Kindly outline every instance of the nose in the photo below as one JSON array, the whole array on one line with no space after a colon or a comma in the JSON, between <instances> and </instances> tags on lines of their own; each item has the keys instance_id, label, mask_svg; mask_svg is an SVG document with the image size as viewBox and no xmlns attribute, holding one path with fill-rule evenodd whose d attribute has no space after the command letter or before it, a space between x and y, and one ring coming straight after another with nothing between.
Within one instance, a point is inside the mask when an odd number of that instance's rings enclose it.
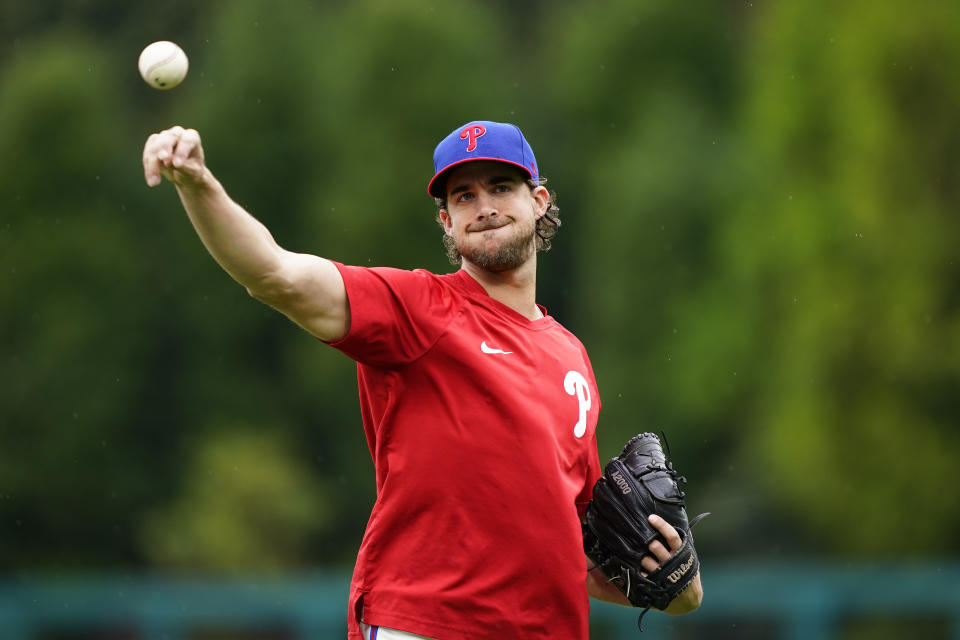
<instances>
[{"instance_id":1,"label":"nose","mask_svg":"<svg viewBox=\"0 0 960 640\"><path fill-rule=\"evenodd\" d=\"M477 198L477 216L478 220L484 220L488 218L492 218L497 216L498 212L492 197L488 194L482 191Z\"/></svg>"}]
</instances>

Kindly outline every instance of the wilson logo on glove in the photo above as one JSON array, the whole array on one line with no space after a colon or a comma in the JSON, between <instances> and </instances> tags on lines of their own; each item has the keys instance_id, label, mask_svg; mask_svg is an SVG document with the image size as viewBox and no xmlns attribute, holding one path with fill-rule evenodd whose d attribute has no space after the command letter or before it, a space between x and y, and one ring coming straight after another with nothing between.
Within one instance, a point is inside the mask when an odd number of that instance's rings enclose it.
<instances>
[{"instance_id":1,"label":"wilson logo on glove","mask_svg":"<svg viewBox=\"0 0 960 640\"><path fill-rule=\"evenodd\" d=\"M672 573L667 577L670 582L674 584L687 573L694 563L695 558L690 556L690 559L678 569Z\"/></svg>"}]
</instances>

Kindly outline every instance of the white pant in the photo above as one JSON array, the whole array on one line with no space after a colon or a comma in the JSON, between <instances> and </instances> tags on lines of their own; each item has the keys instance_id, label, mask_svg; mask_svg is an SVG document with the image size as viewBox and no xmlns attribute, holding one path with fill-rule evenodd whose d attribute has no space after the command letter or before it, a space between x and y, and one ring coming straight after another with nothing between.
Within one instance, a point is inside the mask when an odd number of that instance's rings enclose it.
<instances>
[{"instance_id":1,"label":"white pant","mask_svg":"<svg viewBox=\"0 0 960 640\"><path fill-rule=\"evenodd\" d=\"M361 623L360 626L363 634L364 640L432 640L426 637L403 631L382 627L376 627Z\"/></svg>"}]
</instances>

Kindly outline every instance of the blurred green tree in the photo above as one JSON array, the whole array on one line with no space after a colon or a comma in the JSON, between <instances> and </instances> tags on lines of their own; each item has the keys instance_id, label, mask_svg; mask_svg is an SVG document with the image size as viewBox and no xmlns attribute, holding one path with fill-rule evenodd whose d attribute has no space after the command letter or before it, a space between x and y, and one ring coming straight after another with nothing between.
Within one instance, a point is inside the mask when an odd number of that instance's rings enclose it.
<instances>
[{"instance_id":1,"label":"blurred green tree","mask_svg":"<svg viewBox=\"0 0 960 640\"><path fill-rule=\"evenodd\" d=\"M738 289L736 299L753 342L751 417L738 464L752 467L766 483L771 506L807 531L817 547L846 553L908 555L957 550L960 498L943 488L944 479L955 476L958 363L958 222L957 218L960 133L955 125L960 96L955 67L960 54L960 5L935 2L914 13L901 4L784 2L766 6L756 24L746 66L750 81L742 131L751 149L751 198L744 197L722 228L726 282Z\"/></svg>"},{"instance_id":2,"label":"blurred green tree","mask_svg":"<svg viewBox=\"0 0 960 640\"><path fill-rule=\"evenodd\" d=\"M331 513L331 502L319 486L309 467L292 454L291 445L280 430L261 424L253 428L232 426L217 432L211 430L201 435L191 448L188 470L180 482L181 492L173 503L150 512L144 518L140 536L146 554L154 566L167 570L213 572L231 574L303 570L303 558L311 556L310 544Z\"/></svg>"},{"instance_id":3,"label":"blurred green tree","mask_svg":"<svg viewBox=\"0 0 960 640\"><path fill-rule=\"evenodd\" d=\"M131 122L121 103L114 102L116 68L101 46L69 29L57 30L20 47L0 75L0 207L4 211L0 228L0 325L3 383L0 387L0 503L2 563L71 565L108 561L133 552L127 514L161 486L167 454L165 426L149 410L156 380L149 366L160 346L147 328L157 311L142 291L150 266L141 259L141 231L135 223L137 204L124 178L128 159L122 151L131 131Z\"/></svg>"}]
</instances>

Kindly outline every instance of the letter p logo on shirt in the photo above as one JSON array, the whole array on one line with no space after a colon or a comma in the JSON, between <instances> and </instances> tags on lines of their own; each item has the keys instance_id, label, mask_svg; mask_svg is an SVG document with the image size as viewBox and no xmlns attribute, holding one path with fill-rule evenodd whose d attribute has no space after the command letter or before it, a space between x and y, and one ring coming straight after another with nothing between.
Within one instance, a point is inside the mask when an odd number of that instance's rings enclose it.
<instances>
[{"instance_id":1,"label":"letter p logo on shirt","mask_svg":"<svg viewBox=\"0 0 960 640\"><path fill-rule=\"evenodd\" d=\"M571 370L565 375L564 382L564 389L567 394L572 396L576 395L578 402L578 420L574 427L574 434L576 438L580 438L586 433L587 413L591 407L591 396L588 384L584 376L575 370Z\"/></svg>"}]
</instances>

